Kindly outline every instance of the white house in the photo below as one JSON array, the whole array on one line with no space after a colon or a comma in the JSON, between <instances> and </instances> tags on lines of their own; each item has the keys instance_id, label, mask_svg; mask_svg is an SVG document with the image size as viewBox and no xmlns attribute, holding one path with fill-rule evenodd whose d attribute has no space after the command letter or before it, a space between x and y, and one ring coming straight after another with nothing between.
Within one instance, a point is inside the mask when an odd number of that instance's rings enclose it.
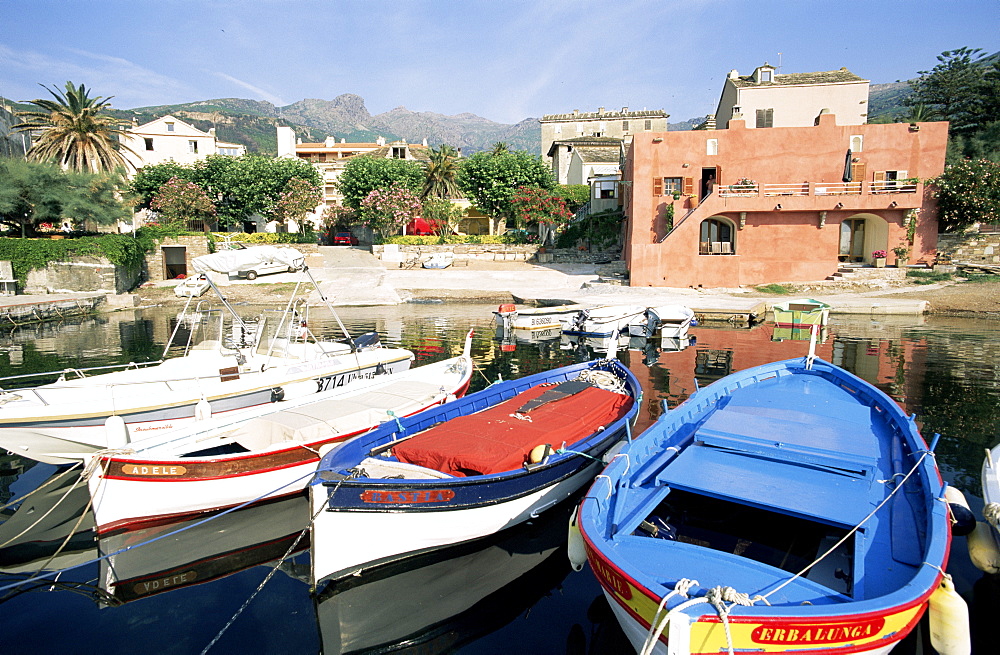
<instances>
[{"instance_id":1,"label":"white house","mask_svg":"<svg viewBox=\"0 0 1000 655\"><path fill-rule=\"evenodd\" d=\"M205 132L170 114L141 125L135 125L127 131L121 142L133 152L123 151L125 158L136 170L146 165L173 161L179 164L190 164L214 154L237 156L246 155L246 147L240 144L222 142L217 139L214 127Z\"/></svg>"}]
</instances>

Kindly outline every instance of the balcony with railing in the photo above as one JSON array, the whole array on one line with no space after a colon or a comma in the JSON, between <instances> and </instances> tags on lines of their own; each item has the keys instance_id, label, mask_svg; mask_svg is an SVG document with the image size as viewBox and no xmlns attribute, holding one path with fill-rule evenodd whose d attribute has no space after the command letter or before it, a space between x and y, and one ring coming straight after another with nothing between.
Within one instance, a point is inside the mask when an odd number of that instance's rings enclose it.
<instances>
[{"instance_id":1,"label":"balcony with railing","mask_svg":"<svg viewBox=\"0 0 1000 655\"><path fill-rule=\"evenodd\" d=\"M728 208L747 211L781 209L793 210L836 209L854 210L921 207L924 183L909 179L848 182L831 182L769 183L745 182L738 184L716 186L717 198L724 200Z\"/></svg>"}]
</instances>

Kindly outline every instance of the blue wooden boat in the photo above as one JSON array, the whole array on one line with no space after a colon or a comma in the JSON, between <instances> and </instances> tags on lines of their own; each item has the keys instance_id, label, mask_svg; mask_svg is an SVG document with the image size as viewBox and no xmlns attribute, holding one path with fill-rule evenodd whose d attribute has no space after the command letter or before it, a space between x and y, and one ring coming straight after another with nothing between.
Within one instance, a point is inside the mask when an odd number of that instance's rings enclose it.
<instances>
[{"instance_id":1,"label":"blue wooden boat","mask_svg":"<svg viewBox=\"0 0 1000 655\"><path fill-rule=\"evenodd\" d=\"M616 359L600 359L502 382L439 407L388 423L337 446L323 457L309 489L312 509L312 575L314 585L416 554L490 535L534 517L586 486L605 464L600 458L614 445L627 437L637 414L641 391L637 378Z\"/></svg>"},{"instance_id":2,"label":"blue wooden boat","mask_svg":"<svg viewBox=\"0 0 1000 655\"><path fill-rule=\"evenodd\" d=\"M886 653L911 631L931 604L931 632L959 631L964 607L944 573L951 537L944 487L933 456L914 424L888 396L855 375L812 356L742 370L701 389L621 450L592 486L579 507L577 539L619 621L637 651L665 653ZM934 615L950 617L958 628L947 627Z\"/></svg>"}]
</instances>

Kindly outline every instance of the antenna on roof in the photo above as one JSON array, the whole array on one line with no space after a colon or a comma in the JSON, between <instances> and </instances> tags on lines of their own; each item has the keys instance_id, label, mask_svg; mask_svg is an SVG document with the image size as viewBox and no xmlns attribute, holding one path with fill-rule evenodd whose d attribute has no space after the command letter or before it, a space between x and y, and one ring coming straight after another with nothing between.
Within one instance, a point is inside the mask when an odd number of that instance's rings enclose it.
<instances>
[{"instance_id":1,"label":"antenna on roof","mask_svg":"<svg viewBox=\"0 0 1000 655\"><path fill-rule=\"evenodd\" d=\"M777 52L779 60L778 58L779 63L777 68L779 72L781 71L782 63L782 52Z\"/></svg>"}]
</instances>

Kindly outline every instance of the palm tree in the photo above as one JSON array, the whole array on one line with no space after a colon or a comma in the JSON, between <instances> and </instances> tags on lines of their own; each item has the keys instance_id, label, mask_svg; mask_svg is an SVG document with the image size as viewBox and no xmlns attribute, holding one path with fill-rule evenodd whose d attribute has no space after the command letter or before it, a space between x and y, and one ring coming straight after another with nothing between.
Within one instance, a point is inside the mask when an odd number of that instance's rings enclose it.
<instances>
[{"instance_id":1,"label":"palm tree","mask_svg":"<svg viewBox=\"0 0 1000 655\"><path fill-rule=\"evenodd\" d=\"M506 153L510 151L508 144L505 142L498 142L494 144L491 154L495 156L501 154Z\"/></svg>"},{"instance_id":2,"label":"palm tree","mask_svg":"<svg viewBox=\"0 0 1000 655\"><path fill-rule=\"evenodd\" d=\"M117 141L126 135L126 131L120 127L120 119L99 112L110 108L110 98L97 97L91 98L87 89L82 84L76 87L68 80L62 93L42 85L56 100L36 99L28 103L37 106L38 110L17 112L22 121L13 128L19 131L40 131L38 138L26 154L28 159L34 161L55 161L62 167L80 171L88 170L96 173L130 165L119 150L132 151Z\"/></svg>"},{"instance_id":3,"label":"palm tree","mask_svg":"<svg viewBox=\"0 0 1000 655\"><path fill-rule=\"evenodd\" d=\"M457 150L449 145L443 144L436 149L432 148L430 153L429 160L426 170L426 177L420 198L452 198L461 196L456 181L458 169L456 158L458 154Z\"/></svg>"}]
</instances>

